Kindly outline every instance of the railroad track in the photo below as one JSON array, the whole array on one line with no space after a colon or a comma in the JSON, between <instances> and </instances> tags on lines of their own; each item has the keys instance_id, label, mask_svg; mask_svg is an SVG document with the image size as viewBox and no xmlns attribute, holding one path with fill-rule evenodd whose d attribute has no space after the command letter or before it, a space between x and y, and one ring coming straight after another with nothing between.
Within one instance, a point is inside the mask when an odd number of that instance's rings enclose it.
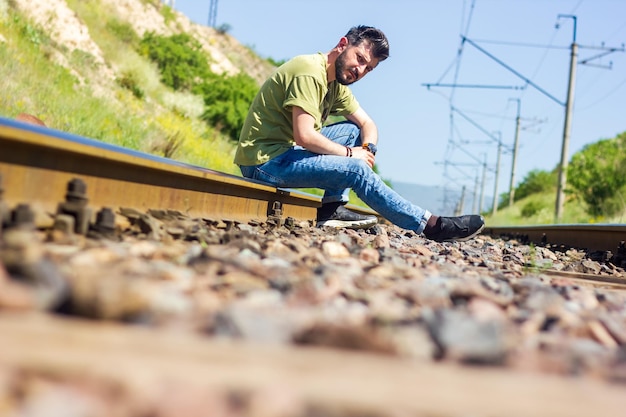
<instances>
[{"instance_id":1,"label":"railroad track","mask_svg":"<svg viewBox=\"0 0 626 417\"><path fill-rule=\"evenodd\" d=\"M624 243L626 239L626 225L610 224L573 224L569 225L554 225L485 227L483 234L506 239L516 239L523 243L530 243L555 247L583 248L590 252L611 252L619 255L623 258L626 257L626 251Z\"/></svg>"},{"instance_id":2,"label":"railroad track","mask_svg":"<svg viewBox=\"0 0 626 417\"><path fill-rule=\"evenodd\" d=\"M125 207L144 211L156 207L179 211L193 217L228 219L236 221L265 220L270 216L289 217L299 220L314 219L320 198L293 190L279 189L234 176L119 147L46 128L0 118L0 196L4 201L5 206L14 207L24 203L29 204L39 225L45 225L61 204L79 201L95 209L107 207Z\"/></svg>"},{"instance_id":3,"label":"railroad track","mask_svg":"<svg viewBox=\"0 0 626 417\"><path fill-rule=\"evenodd\" d=\"M293 190L276 188L239 177L127 149L47 128L0 117L0 219L10 222L10 218L33 217L38 227L52 226L55 214L69 212L78 219L76 229L85 231L90 221L98 221L103 210L111 212L116 208L129 208L144 212L154 208L178 211L193 217L242 222L292 219L299 220L313 220L321 201L319 197ZM620 262L626 262L626 225L547 225L524 227L487 227L483 233L498 238L515 239L523 243L580 248L586 248L590 252L600 252L599 258L612 256ZM623 286L621 280L584 274L560 274L567 277ZM353 206L350 208L370 213L367 209Z\"/></svg>"}]
</instances>

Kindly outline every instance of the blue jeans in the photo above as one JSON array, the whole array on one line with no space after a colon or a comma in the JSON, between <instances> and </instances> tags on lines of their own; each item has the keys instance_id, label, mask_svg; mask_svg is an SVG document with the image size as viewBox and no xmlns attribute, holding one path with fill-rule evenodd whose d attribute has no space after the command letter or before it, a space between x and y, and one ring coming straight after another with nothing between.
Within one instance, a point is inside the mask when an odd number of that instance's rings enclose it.
<instances>
[{"instance_id":1,"label":"blue jeans","mask_svg":"<svg viewBox=\"0 0 626 417\"><path fill-rule=\"evenodd\" d=\"M353 190L359 198L380 215L399 227L421 233L431 215L429 211L411 203L385 184L379 176L363 160L342 156L317 154L295 145L289 150L265 163L257 166L240 166L242 176L283 188L319 188L326 191L321 203L340 202L348 202L349 189ZM345 121L324 127L320 133L335 142L351 147L361 145L360 129L354 123Z\"/></svg>"}]
</instances>

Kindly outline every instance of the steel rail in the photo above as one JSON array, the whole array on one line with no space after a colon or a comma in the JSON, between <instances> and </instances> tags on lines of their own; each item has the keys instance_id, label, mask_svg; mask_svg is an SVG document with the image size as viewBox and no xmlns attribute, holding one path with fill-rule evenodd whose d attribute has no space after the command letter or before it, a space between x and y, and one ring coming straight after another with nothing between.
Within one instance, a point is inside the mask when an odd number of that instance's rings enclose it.
<instances>
[{"instance_id":1,"label":"steel rail","mask_svg":"<svg viewBox=\"0 0 626 417\"><path fill-rule=\"evenodd\" d=\"M560 225L514 226L486 226L482 234L500 238L515 239L525 243L530 243L541 245L562 246L581 249L585 249L589 252L599 251L617 253L624 252L624 241L626 241L626 225L622 224L566 224Z\"/></svg>"},{"instance_id":2,"label":"steel rail","mask_svg":"<svg viewBox=\"0 0 626 417\"><path fill-rule=\"evenodd\" d=\"M38 226L51 224L59 205L68 194L68 184L77 177L86 184L86 196L91 207L128 208L144 211L154 208L176 210L192 216L218 220L248 221L253 220L265 221L270 216L303 220L314 220L321 199L295 190L277 188L231 175L124 148L47 128L28 124L9 119L0 118L0 212L3 204L13 206L23 203L30 204L37 215ZM524 243L562 245L596 251L612 251L626 259L623 242L626 238L626 225L545 225L547 226L486 227L483 234L499 238L517 239ZM362 208L356 208L363 212L375 213Z\"/></svg>"},{"instance_id":3,"label":"steel rail","mask_svg":"<svg viewBox=\"0 0 626 417\"><path fill-rule=\"evenodd\" d=\"M552 270L548 269L541 272L542 275L548 280L553 283L558 282L564 282L571 285L578 285L596 288L600 288L606 291L616 291L620 292L626 290L626 278L621 278L612 276L573 272Z\"/></svg>"},{"instance_id":4,"label":"steel rail","mask_svg":"<svg viewBox=\"0 0 626 417\"><path fill-rule=\"evenodd\" d=\"M297 220L313 220L321 198L294 190L276 188L239 177L116 146L99 141L0 117L0 197L9 206L24 203L31 204L40 221L41 213L53 214L66 195L69 182L76 178L82 180L86 186L86 194L90 206L132 208L144 211L151 208L176 210L194 217L239 221L266 220L269 215L293 218Z\"/></svg>"}]
</instances>

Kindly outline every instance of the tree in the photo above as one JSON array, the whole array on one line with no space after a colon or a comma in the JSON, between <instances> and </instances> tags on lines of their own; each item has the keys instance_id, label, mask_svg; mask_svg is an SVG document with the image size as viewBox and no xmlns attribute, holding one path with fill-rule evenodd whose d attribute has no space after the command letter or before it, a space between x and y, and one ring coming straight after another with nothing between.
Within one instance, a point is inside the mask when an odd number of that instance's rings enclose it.
<instances>
[{"instance_id":1,"label":"tree","mask_svg":"<svg viewBox=\"0 0 626 417\"><path fill-rule=\"evenodd\" d=\"M620 191L626 184L626 156L624 156L624 149L626 145L626 131L613 139L605 139L586 146L579 152L574 155L568 167L568 188L588 204L589 215L597 216L615 214L621 207Z\"/></svg>"}]
</instances>

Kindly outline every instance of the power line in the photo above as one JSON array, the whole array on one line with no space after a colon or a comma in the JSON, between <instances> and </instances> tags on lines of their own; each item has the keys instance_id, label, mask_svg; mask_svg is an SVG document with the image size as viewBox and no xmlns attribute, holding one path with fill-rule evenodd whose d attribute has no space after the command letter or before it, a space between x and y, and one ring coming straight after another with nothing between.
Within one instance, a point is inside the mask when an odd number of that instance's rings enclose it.
<instances>
[{"instance_id":1,"label":"power line","mask_svg":"<svg viewBox=\"0 0 626 417\"><path fill-rule=\"evenodd\" d=\"M546 59L548 55L549 50L553 48L553 44L557 34L558 30L558 26L555 25L555 27L551 37L548 43L545 47L544 51L534 71L531 76L532 80L536 77L543 66ZM520 94L520 99L524 97L525 91Z\"/></svg>"},{"instance_id":2,"label":"power line","mask_svg":"<svg viewBox=\"0 0 626 417\"><path fill-rule=\"evenodd\" d=\"M626 84L626 78L614 87L607 93L599 99L581 108L577 106L577 110L582 111L582 110L586 110L596 105L615 93L625 84Z\"/></svg>"},{"instance_id":3,"label":"power line","mask_svg":"<svg viewBox=\"0 0 626 417\"><path fill-rule=\"evenodd\" d=\"M502 41L483 39L474 39L474 41L478 43L500 45L509 46L526 47L546 49L569 49L569 46L556 46L540 44L522 43L518 42L506 41Z\"/></svg>"},{"instance_id":4,"label":"power line","mask_svg":"<svg viewBox=\"0 0 626 417\"><path fill-rule=\"evenodd\" d=\"M465 41L496 62L511 72L542 93L556 102L561 105L565 105L565 103L555 97L539 86L528 78L524 76L520 73L507 64L502 61L486 50L478 45L473 41L465 37Z\"/></svg>"},{"instance_id":5,"label":"power line","mask_svg":"<svg viewBox=\"0 0 626 417\"><path fill-rule=\"evenodd\" d=\"M611 39L624 29L626 26L626 22L621 25L607 37L604 39Z\"/></svg>"},{"instance_id":6,"label":"power line","mask_svg":"<svg viewBox=\"0 0 626 417\"><path fill-rule=\"evenodd\" d=\"M575 12L583 2L585 0L579 0L579 1L570 12L570 15L574 14Z\"/></svg>"},{"instance_id":7,"label":"power line","mask_svg":"<svg viewBox=\"0 0 626 417\"><path fill-rule=\"evenodd\" d=\"M443 83L425 83L421 85L423 85L430 89L432 87L441 87L464 88L473 88L496 89L506 89L521 90L525 88L525 86L518 86L496 85L489 85L467 84Z\"/></svg>"},{"instance_id":8,"label":"power line","mask_svg":"<svg viewBox=\"0 0 626 417\"><path fill-rule=\"evenodd\" d=\"M453 80L454 85L457 83L460 69L461 58L464 46L463 40L459 46L457 54L457 58L454 77ZM468 34L472 18L475 5L475 0L472 1L465 28L463 32L463 36L466 36ZM451 99L453 99L455 92L454 88L451 93Z\"/></svg>"}]
</instances>

